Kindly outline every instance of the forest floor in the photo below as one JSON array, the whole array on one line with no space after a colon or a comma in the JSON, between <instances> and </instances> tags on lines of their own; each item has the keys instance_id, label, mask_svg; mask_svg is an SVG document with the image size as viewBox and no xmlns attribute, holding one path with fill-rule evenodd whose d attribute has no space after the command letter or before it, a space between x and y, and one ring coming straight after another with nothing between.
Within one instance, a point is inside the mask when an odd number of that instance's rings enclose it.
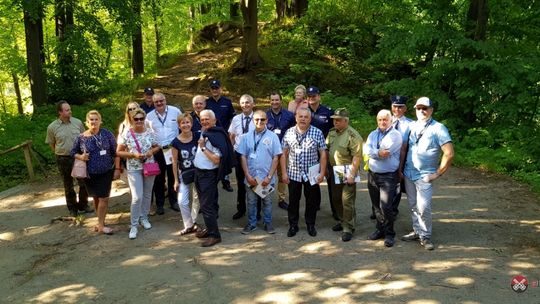
<instances>
[{"instance_id":1,"label":"forest floor","mask_svg":"<svg viewBox=\"0 0 540 304\"><path fill-rule=\"evenodd\" d=\"M73 220L59 217L67 214L60 179L52 172L46 180L24 184L0 193L0 285L1 303L331 303L540 303L540 267L540 200L524 186L506 177L469 169L452 167L441 179L436 181L433 203L435 251L426 251L418 244L397 240L394 248L385 248L382 241L370 241L365 238L374 230L375 222L369 219L370 205L364 175L357 191L357 227L353 240L347 243L341 241L340 234L330 229L335 223L331 216L326 185L321 186L323 199L317 221L318 234L315 238L308 235L303 224L295 237L287 238L287 212L276 207L273 211L276 235L266 234L261 228L247 236L240 233L247 219L233 220L236 193L228 193L220 188L220 226L224 242L210 248L200 248L200 240L191 235L179 236L182 225L180 214L167 208L165 215L150 217L153 229L140 232L136 240L128 240L130 196L128 186L121 181L114 181L107 223L117 231L113 236L98 235L91 230L97 220L94 213ZM151 85L164 92L170 103L188 109L193 94L206 94L209 75L239 50L228 49L185 55L170 69L154 80ZM412 230L405 194L395 226L398 237ZM530 284L525 292L517 293L511 289L512 277L524 274ZM228 90L227 94L236 101L243 90Z\"/></svg>"}]
</instances>

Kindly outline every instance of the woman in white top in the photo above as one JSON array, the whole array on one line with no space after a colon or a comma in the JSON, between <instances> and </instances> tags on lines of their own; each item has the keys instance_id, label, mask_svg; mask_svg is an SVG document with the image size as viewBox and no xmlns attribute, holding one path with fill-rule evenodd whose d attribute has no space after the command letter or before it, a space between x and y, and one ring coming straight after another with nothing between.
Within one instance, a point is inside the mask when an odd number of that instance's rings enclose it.
<instances>
[{"instance_id":1,"label":"woman in white top","mask_svg":"<svg viewBox=\"0 0 540 304\"><path fill-rule=\"evenodd\" d=\"M134 239L137 237L139 221L146 230L152 227L148 219L152 192L155 176L144 176L143 171L143 164L146 162L155 162L153 155L159 151L160 149L153 131L145 126L146 113L142 109L138 108L130 113L130 123L131 127L121 134L119 136L117 155L127 160L126 164L127 170L128 182L132 196L130 212L131 212L131 228L129 234L129 239Z\"/></svg>"}]
</instances>

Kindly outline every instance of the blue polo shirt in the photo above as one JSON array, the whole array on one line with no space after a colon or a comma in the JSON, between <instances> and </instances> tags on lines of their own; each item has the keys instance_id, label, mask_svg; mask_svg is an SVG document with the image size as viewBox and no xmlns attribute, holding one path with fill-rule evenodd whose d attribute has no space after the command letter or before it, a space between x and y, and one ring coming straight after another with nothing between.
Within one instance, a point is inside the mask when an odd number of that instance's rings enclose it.
<instances>
[{"instance_id":1,"label":"blue polo shirt","mask_svg":"<svg viewBox=\"0 0 540 304\"><path fill-rule=\"evenodd\" d=\"M407 158L404 170L404 175L411 180L415 181L428 174L435 173L438 167L441 154L441 146L452 141L447 128L442 124L432 119L428 123L417 121L410 124L410 135L408 139L409 147L408 145Z\"/></svg>"},{"instance_id":2,"label":"blue polo shirt","mask_svg":"<svg viewBox=\"0 0 540 304\"><path fill-rule=\"evenodd\" d=\"M296 124L295 118L293 113L285 109L281 108L277 114L270 109L266 112L267 116L267 129L274 132L278 137L281 142L287 130L292 127Z\"/></svg>"},{"instance_id":3,"label":"blue polo shirt","mask_svg":"<svg viewBox=\"0 0 540 304\"><path fill-rule=\"evenodd\" d=\"M271 168L272 162L274 157L282 154L282 148L279 139L276 134L266 128L263 132L258 133L254 130L248 132L241 137L238 147L238 152L242 155L246 157L247 165L250 175L256 178L258 177L262 179L268 175ZM275 173L272 177L271 184L275 184ZM247 184L247 178L243 181Z\"/></svg>"},{"instance_id":4,"label":"blue polo shirt","mask_svg":"<svg viewBox=\"0 0 540 304\"><path fill-rule=\"evenodd\" d=\"M142 102L140 105L140 108L144 110L146 114L147 114L154 110L155 108L153 104L150 106L147 105L146 102Z\"/></svg>"},{"instance_id":5,"label":"blue polo shirt","mask_svg":"<svg viewBox=\"0 0 540 304\"><path fill-rule=\"evenodd\" d=\"M216 101L211 95L206 100L206 109L212 110L215 114L217 120L225 130L228 130L233 117L235 116L235 111L232 102L229 98L222 96Z\"/></svg>"},{"instance_id":6,"label":"blue polo shirt","mask_svg":"<svg viewBox=\"0 0 540 304\"><path fill-rule=\"evenodd\" d=\"M334 110L321 104L320 104L316 111L313 111L310 106L309 108L312 114L311 125L319 129L323 132L324 137L326 137L333 126L333 122L331 116L334 115Z\"/></svg>"}]
</instances>

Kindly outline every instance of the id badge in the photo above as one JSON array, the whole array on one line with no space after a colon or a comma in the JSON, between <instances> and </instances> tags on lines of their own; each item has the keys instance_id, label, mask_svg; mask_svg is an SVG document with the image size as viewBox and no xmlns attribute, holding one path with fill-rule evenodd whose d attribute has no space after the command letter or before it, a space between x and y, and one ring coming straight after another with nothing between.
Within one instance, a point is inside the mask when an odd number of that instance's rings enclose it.
<instances>
[{"instance_id":1,"label":"id badge","mask_svg":"<svg viewBox=\"0 0 540 304\"><path fill-rule=\"evenodd\" d=\"M100 152L100 156L106 155L107 153L107 151L105 150L100 150L99 154Z\"/></svg>"},{"instance_id":2,"label":"id badge","mask_svg":"<svg viewBox=\"0 0 540 304\"><path fill-rule=\"evenodd\" d=\"M281 134L281 130L279 129L274 129L274 133L277 135L280 135Z\"/></svg>"},{"instance_id":3,"label":"id badge","mask_svg":"<svg viewBox=\"0 0 540 304\"><path fill-rule=\"evenodd\" d=\"M168 165L172 164L172 149L170 148L168 149L164 149L163 152L166 163L166 165Z\"/></svg>"},{"instance_id":4,"label":"id badge","mask_svg":"<svg viewBox=\"0 0 540 304\"><path fill-rule=\"evenodd\" d=\"M251 159L256 159L256 154L255 153L251 153L250 156Z\"/></svg>"}]
</instances>

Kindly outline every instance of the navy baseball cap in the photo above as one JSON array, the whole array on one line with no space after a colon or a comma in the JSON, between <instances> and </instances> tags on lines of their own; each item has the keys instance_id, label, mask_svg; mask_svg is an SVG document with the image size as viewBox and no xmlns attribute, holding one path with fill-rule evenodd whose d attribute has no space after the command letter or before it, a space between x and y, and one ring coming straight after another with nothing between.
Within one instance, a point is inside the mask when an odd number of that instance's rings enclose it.
<instances>
[{"instance_id":1,"label":"navy baseball cap","mask_svg":"<svg viewBox=\"0 0 540 304\"><path fill-rule=\"evenodd\" d=\"M307 95L309 96L318 95L320 92L318 88L314 86L310 86L307 91Z\"/></svg>"},{"instance_id":2,"label":"navy baseball cap","mask_svg":"<svg viewBox=\"0 0 540 304\"><path fill-rule=\"evenodd\" d=\"M393 106L406 106L406 102L408 101L408 97L406 96L405 96L393 95L395 96L391 96L391 101Z\"/></svg>"},{"instance_id":3,"label":"navy baseball cap","mask_svg":"<svg viewBox=\"0 0 540 304\"><path fill-rule=\"evenodd\" d=\"M221 87L221 84L219 80L212 80L210 83L210 87L213 88L217 88Z\"/></svg>"},{"instance_id":4,"label":"navy baseball cap","mask_svg":"<svg viewBox=\"0 0 540 304\"><path fill-rule=\"evenodd\" d=\"M144 94L149 95L154 95L154 91L153 88L149 87L145 88L144 89Z\"/></svg>"}]
</instances>

